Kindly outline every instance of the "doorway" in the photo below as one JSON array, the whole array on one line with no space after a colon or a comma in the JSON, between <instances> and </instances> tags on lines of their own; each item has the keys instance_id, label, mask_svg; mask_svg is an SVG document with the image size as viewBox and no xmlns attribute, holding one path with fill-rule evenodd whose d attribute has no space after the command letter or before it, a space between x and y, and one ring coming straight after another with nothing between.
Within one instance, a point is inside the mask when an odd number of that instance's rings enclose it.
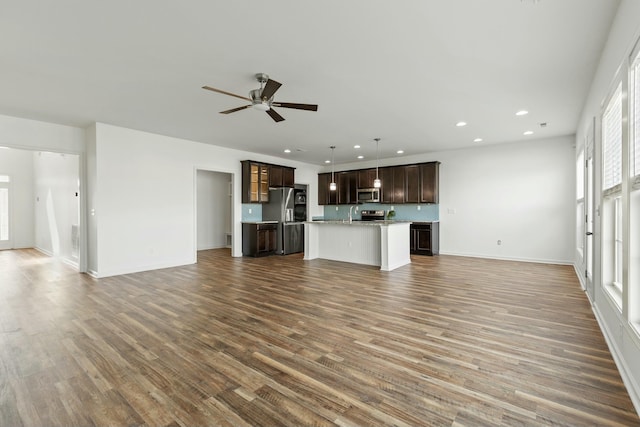
<instances>
[{"instance_id":1,"label":"doorway","mask_svg":"<svg viewBox=\"0 0 640 427\"><path fill-rule=\"evenodd\" d=\"M8 148L0 150L0 195L0 249L11 249L34 248L41 252L60 259L81 271L81 267L84 260L81 241L81 225L80 155L13 148Z\"/></svg>"},{"instance_id":2,"label":"doorway","mask_svg":"<svg viewBox=\"0 0 640 427\"><path fill-rule=\"evenodd\" d=\"M233 239L232 212L232 174L228 173L205 170L196 170L196 246L198 251L212 249L231 248Z\"/></svg>"},{"instance_id":3,"label":"doorway","mask_svg":"<svg viewBox=\"0 0 640 427\"><path fill-rule=\"evenodd\" d=\"M10 205L10 199L11 195L10 190L10 175L0 175L0 250L11 249L13 246L11 238L11 218L10 214L11 210Z\"/></svg>"}]
</instances>

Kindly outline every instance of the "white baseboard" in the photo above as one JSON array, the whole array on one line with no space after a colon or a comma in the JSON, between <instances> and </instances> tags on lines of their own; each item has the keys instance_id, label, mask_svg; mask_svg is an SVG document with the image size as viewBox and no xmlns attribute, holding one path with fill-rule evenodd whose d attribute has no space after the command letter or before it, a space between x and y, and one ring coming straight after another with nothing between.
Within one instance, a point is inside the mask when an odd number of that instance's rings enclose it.
<instances>
[{"instance_id":1,"label":"white baseboard","mask_svg":"<svg viewBox=\"0 0 640 427\"><path fill-rule=\"evenodd\" d=\"M480 258L500 260L511 261L515 261L537 263L551 264L564 265L571 265L575 262L569 260L539 259L533 258L511 257L507 256L495 256L483 254L466 253L443 251L441 249L440 254L442 255L446 255L467 257Z\"/></svg>"},{"instance_id":2,"label":"white baseboard","mask_svg":"<svg viewBox=\"0 0 640 427\"><path fill-rule=\"evenodd\" d=\"M635 409L640 417L640 386L636 381L633 376L629 374L629 369L624 358L620 356L620 352L615 342L612 338L609 330L598 309L597 305L592 304L592 310L600 328L620 374Z\"/></svg>"}]
</instances>

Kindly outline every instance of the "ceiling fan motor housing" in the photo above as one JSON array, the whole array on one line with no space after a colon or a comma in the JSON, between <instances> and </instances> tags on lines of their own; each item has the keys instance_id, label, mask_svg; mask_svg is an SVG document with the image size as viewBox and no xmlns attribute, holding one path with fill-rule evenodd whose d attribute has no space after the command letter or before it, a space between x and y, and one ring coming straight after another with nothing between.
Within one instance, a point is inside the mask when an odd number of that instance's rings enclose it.
<instances>
[{"instance_id":1,"label":"ceiling fan motor housing","mask_svg":"<svg viewBox=\"0 0 640 427\"><path fill-rule=\"evenodd\" d=\"M263 101L261 97L262 92L262 88L258 89L254 89L249 92L252 103L252 107L263 111L268 111L273 100L273 96L269 99Z\"/></svg>"}]
</instances>

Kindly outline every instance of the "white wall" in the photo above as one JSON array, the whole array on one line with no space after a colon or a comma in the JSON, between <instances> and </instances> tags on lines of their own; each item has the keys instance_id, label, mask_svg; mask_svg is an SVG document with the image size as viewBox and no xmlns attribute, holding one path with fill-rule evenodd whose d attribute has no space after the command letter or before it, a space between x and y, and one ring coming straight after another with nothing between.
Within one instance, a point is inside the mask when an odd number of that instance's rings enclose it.
<instances>
[{"instance_id":1,"label":"white wall","mask_svg":"<svg viewBox=\"0 0 640 427\"><path fill-rule=\"evenodd\" d=\"M6 146L26 149L50 151L68 153L82 153L85 149L85 139L84 130L80 128L43 122L39 121L0 115L0 146Z\"/></svg>"},{"instance_id":2,"label":"white wall","mask_svg":"<svg viewBox=\"0 0 640 427\"><path fill-rule=\"evenodd\" d=\"M576 145L579 149L584 142L589 124L596 117L595 159L596 191L595 203L598 208L602 202L600 195L601 182L600 177L602 160L600 155L601 139L601 103L608 94L619 67L629 55L640 35L640 0L623 0L620 5L600 61L578 124L576 139ZM602 287L601 248L602 243L601 222L600 216L596 214L594 218L594 294L591 301L594 311L611 349L636 409L640 414L640 339L609 297Z\"/></svg>"},{"instance_id":3,"label":"white wall","mask_svg":"<svg viewBox=\"0 0 640 427\"><path fill-rule=\"evenodd\" d=\"M72 237L72 226L78 230L80 221L79 212L79 156L74 154L54 153L37 151L33 153L35 193L35 221L36 247L44 252L77 264L79 255L78 240L74 241Z\"/></svg>"},{"instance_id":4,"label":"white wall","mask_svg":"<svg viewBox=\"0 0 640 427\"><path fill-rule=\"evenodd\" d=\"M231 192L230 194L231 174L199 170L197 172L197 249L202 250L226 247L226 233L232 231L232 223L231 219L232 209Z\"/></svg>"},{"instance_id":5,"label":"white wall","mask_svg":"<svg viewBox=\"0 0 640 427\"><path fill-rule=\"evenodd\" d=\"M34 247L35 243L34 224L34 202L33 189L34 185L33 176L33 153L27 150L11 149L0 149L0 175L9 175L11 180L10 187L10 236L13 248L29 248Z\"/></svg>"},{"instance_id":6,"label":"white wall","mask_svg":"<svg viewBox=\"0 0 640 427\"><path fill-rule=\"evenodd\" d=\"M438 153L438 158L441 162L440 180L441 253L507 259L572 264L574 250L574 221L575 167L573 137L564 137L520 143L497 145L479 148Z\"/></svg>"},{"instance_id":7,"label":"white wall","mask_svg":"<svg viewBox=\"0 0 640 427\"><path fill-rule=\"evenodd\" d=\"M91 213L94 209L95 216L90 219L96 226L96 240L89 242L89 251L96 254L96 262L91 264L91 270L99 277L194 263L196 259L196 170L201 169L231 174L233 183L233 256L241 256L241 160L250 159L296 167L296 181L313 185L310 191L317 191L317 168L297 162L288 162L282 159L138 131L97 123L96 127L94 171L88 171L88 175L95 173L95 188L88 190L96 196L87 209ZM320 210L314 198L311 209ZM89 148L87 158L91 158L93 149Z\"/></svg>"},{"instance_id":8,"label":"white wall","mask_svg":"<svg viewBox=\"0 0 640 427\"><path fill-rule=\"evenodd\" d=\"M440 253L444 254L569 264L573 263L575 215L574 211L575 179L575 165L574 136L568 136L541 140L494 145L481 145L467 149L436 152L403 158L402 163L414 163L440 160ZM341 170L371 167L376 164L355 163L341 166ZM398 159L380 161L381 167L398 163ZM499 239L503 244L497 245Z\"/></svg>"}]
</instances>

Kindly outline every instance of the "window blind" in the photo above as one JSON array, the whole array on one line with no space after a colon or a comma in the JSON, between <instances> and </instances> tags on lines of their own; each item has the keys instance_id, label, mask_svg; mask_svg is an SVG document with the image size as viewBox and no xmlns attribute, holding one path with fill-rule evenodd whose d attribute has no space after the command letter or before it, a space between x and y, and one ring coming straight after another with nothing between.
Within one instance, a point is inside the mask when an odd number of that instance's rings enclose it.
<instances>
[{"instance_id":1,"label":"window blind","mask_svg":"<svg viewBox=\"0 0 640 427\"><path fill-rule=\"evenodd\" d=\"M603 190L607 190L614 187L622 182L622 102L622 89L621 84L619 84L609 102L603 115L602 122L603 155L604 159L603 172Z\"/></svg>"}]
</instances>

